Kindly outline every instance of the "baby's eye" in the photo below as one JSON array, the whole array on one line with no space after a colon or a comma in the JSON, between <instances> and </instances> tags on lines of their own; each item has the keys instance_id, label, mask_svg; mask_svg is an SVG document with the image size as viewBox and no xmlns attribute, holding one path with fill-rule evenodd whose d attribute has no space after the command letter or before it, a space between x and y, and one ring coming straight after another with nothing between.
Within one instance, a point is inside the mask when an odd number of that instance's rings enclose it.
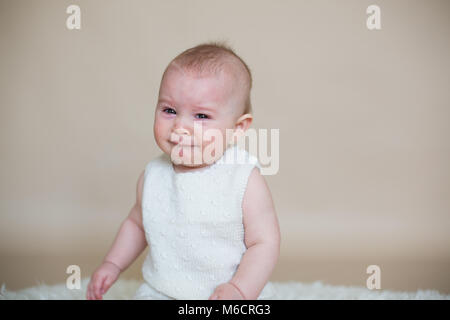
<instances>
[{"instance_id":1,"label":"baby's eye","mask_svg":"<svg viewBox=\"0 0 450 320\"><path fill-rule=\"evenodd\" d=\"M200 119L208 119L209 117L207 115L203 114L197 114L196 116Z\"/></svg>"},{"instance_id":2,"label":"baby's eye","mask_svg":"<svg viewBox=\"0 0 450 320\"><path fill-rule=\"evenodd\" d=\"M171 114L176 114L176 111L174 109L170 108L165 108L164 107L163 112Z\"/></svg>"}]
</instances>

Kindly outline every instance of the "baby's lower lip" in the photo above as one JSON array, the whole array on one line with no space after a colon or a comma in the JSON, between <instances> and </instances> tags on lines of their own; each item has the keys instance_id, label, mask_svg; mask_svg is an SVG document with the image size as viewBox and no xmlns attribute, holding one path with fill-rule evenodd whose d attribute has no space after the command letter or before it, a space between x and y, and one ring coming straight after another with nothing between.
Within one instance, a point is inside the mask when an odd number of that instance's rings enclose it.
<instances>
[{"instance_id":1,"label":"baby's lower lip","mask_svg":"<svg viewBox=\"0 0 450 320\"><path fill-rule=\"evenodd\" d=\"M170 143L174 145L178 145L180 147L199 147L196 145L192 145L182 144L176 143L169 141Z\"/></svg>"}]
</instances>

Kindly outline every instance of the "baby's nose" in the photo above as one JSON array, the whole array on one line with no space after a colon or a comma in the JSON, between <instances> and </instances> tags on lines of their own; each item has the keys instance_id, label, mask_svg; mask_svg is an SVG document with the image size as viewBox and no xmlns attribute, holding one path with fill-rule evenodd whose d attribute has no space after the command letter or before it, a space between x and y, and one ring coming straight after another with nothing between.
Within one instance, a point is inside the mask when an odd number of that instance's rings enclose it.
<instances>
[{"instance_id":1,"label":"baby's nose","mask_svg":"<svg viewBox=\"0 0 450 320\"><path fill-rule=\"evenodd\" d=\"M191 137L189 131L183 128L177 128L171 133L171 137L170 138L171 142L178 144L179 143L185 144L189 144L191 141L190 142Z\"/></svg>"},{"instance_id":2,"label":"baby's nose","mask_svg":"<svg viewBox=\"0 0 450 320\"><path fill-rule=\"evenodd\" d=\"M189 135L189 131L187 129L183 128L178 128L174 130L174 133L178 135Z\"/></svg>"}]
</instances>

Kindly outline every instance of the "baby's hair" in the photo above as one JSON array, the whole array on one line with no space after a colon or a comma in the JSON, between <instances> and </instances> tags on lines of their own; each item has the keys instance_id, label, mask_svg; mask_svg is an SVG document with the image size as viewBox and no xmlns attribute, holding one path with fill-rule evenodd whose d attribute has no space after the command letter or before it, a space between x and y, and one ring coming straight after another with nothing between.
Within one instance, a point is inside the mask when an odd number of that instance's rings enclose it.
<instances>
[{"instance_id":1,"label":"baby's hair","mask_svg":"<svg viewBox=\"0 0 450 320\"><path fill-rule=\"evenodd\" d=\"M229 70L239 77L243 83L245 94L245 103L244 114L252 112L250 93L252 86L252 77L250 69L247 65L234 51L230 46L222 42L207 42L184 51L174 58L166 69L164 73L165 74L170 65L175 65L189 71L193 71L199 74L217 74L225 69Z\"/></svg>"}]
</instances>

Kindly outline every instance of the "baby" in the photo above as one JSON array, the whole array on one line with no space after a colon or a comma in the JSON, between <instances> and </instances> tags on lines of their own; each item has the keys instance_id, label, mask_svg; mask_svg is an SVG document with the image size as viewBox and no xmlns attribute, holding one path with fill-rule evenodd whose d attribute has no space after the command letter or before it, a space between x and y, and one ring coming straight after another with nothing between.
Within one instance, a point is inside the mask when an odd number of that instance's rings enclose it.
<instances>
[{"instance_id":1,"label":"baby","mask_svg":"<svg viewBox=\"0 0 450 320\"><path fill-rule=\"evenodd\" d=\"M269 279L278 259L280 247L280 230L270 191L261 173L258 160L243 149L237 147L236 142L250 126L252 121L250 97L252 82L250 70L241 58L225 45L213 43L200 45L183 52L170 62L162 77L154 122L154 134L156 142L163 154L149 162L137 181L136 201L127 218L123 222L112 246L104 260L91 277L87 292L86 299L101 299L123 271L149 246L149 251L142 268L144 282L136 292L134 299L211 299L227 300L248 299L274 299L274 289Z\"/></svg>"}]
</instances>

